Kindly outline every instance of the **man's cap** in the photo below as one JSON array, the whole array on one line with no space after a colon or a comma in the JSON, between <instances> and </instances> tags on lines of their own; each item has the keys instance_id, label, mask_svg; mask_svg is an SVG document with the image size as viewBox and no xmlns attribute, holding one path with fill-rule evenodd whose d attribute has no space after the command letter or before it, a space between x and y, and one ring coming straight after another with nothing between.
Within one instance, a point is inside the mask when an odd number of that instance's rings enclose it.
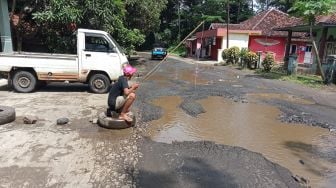
<instances>
[{"instance_id":1,"label":"man's cap","mask_svg":"<svg viewBox=\"0 0 336 188\"><path fill-rule=\"evenodd\" d=\"M124 66L123 71L124 74L127 75L133 75L136 71L137 73L137 69L128 64L129 65Z\"/></svg>"}]
</instances>

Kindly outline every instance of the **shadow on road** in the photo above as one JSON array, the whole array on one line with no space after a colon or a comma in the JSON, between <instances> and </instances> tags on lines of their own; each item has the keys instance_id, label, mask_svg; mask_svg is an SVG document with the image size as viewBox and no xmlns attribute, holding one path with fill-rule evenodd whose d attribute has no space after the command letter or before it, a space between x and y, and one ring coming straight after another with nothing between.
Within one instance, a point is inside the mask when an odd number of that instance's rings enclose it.
<instances>
[{"instance_id":1,"label":"shadow on road","mask_svg":"<svg viewBox=\"0 0 336 188\"><path fill-rule=\"evenodd\" d=\"M174 165L175 169L170 171L152 172L141 170L139 172L139 181L136 183L141 187L153 188L160 187L177 187L175 188L184 187L221 187L239 187L239 185L235 182L235 178L226 172L222 170L220 171L207 164L205 161L199 158L187 158L183 158L181 166L175 166Z\"/></svg>"}]
</instances>

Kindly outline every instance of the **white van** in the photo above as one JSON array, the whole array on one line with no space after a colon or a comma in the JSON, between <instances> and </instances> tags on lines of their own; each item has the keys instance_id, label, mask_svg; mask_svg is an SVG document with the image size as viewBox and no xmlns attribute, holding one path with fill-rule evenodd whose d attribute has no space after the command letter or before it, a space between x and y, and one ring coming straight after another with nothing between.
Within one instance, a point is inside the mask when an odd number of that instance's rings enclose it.
<instances>
[{"instance_id":1,"label":"white van","mask_svg":"<svg viewBox=\"0 0 336 188\"><path fill-rule=\"evenodd\" d=\"M118 79L119 76L123 74L122 69L123 65L128 63L127 57L122 51L121 47L117 43L107 32L96 30L82 29L78 29L77 34L77 54L72 55L64 54L30 53L21 52L7 53L0 53L0 75L7 79L9 84L15 91L25 93L34 91L38 85L50 82L64 82L64 81L85 83L89 84L90 90L95 93L106 93L108 90L111 82Z\"/></svg>"}]
</instances>

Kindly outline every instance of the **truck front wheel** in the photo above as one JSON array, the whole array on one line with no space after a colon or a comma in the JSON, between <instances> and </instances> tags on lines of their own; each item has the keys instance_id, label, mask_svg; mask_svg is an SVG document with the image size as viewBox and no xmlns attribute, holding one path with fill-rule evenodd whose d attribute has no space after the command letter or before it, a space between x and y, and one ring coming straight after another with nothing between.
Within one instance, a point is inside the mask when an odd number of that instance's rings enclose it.
<instances>
[{"instance_id":1,"label":"truck front wheel","mask_svg":"<svg viewBox=\"0 0 336 188\"><path fill-rule=\"evenodd\" d=\"M110 80L109 79L106 75L102 74L96 74L92 75L89 81L89 87L92 92L95 93L101 94L106 93L108 92L110 84Z\"/></svg>"},{"instance_id":2,"label":"truck front wheel","mask_svg":"<svg viewBox=\"0 0 336 188\"><path fill-rule=\"evenodd\" d=\"M12 81L13 87L15 91L22 93L27 93L31 92L35 89L37 81L36 77L31 73L27 71L16 71L14 75Z\"/></svg>"}]
</instances>

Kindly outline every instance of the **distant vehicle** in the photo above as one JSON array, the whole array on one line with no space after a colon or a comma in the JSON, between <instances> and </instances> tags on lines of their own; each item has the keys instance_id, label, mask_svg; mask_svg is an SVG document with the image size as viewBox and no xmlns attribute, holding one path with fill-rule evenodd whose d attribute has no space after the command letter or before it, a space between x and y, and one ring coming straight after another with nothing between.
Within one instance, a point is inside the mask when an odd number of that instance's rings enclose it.
<instances>
[{"instance_id":1,"label":"distant vehicle","mask_svg":"<svg viewBox=\"0 0 336 188\"><path fill-rule=\"evenodd\" d=\"M154 59L158 58L160 59L164 59L166 57L167 53L166 49L162 47L154 47L151 54L151 58Z\"/></svg>"},{"instance_id":2,"label":"distant vehicle","mask_svg":"<svg viewBox=\"0 0 336 188\"><path fill-rule=\"evenodd\" d=\"M97 30L79 29L77 32L77 54L72 55L66 54L29 53L22 52L8 53L0 53L0 77L3 76L8 80L8 85L18 92L25 93L34 91L39 85L43 85L50 82L78 82L88 84L91 91L95 93L104 93L108 92L109 87L112 81L117 80L123 73L122 68L124 64L128 64L127 58L118 44L107 32Z\"/></svg>"}]
</instances>

